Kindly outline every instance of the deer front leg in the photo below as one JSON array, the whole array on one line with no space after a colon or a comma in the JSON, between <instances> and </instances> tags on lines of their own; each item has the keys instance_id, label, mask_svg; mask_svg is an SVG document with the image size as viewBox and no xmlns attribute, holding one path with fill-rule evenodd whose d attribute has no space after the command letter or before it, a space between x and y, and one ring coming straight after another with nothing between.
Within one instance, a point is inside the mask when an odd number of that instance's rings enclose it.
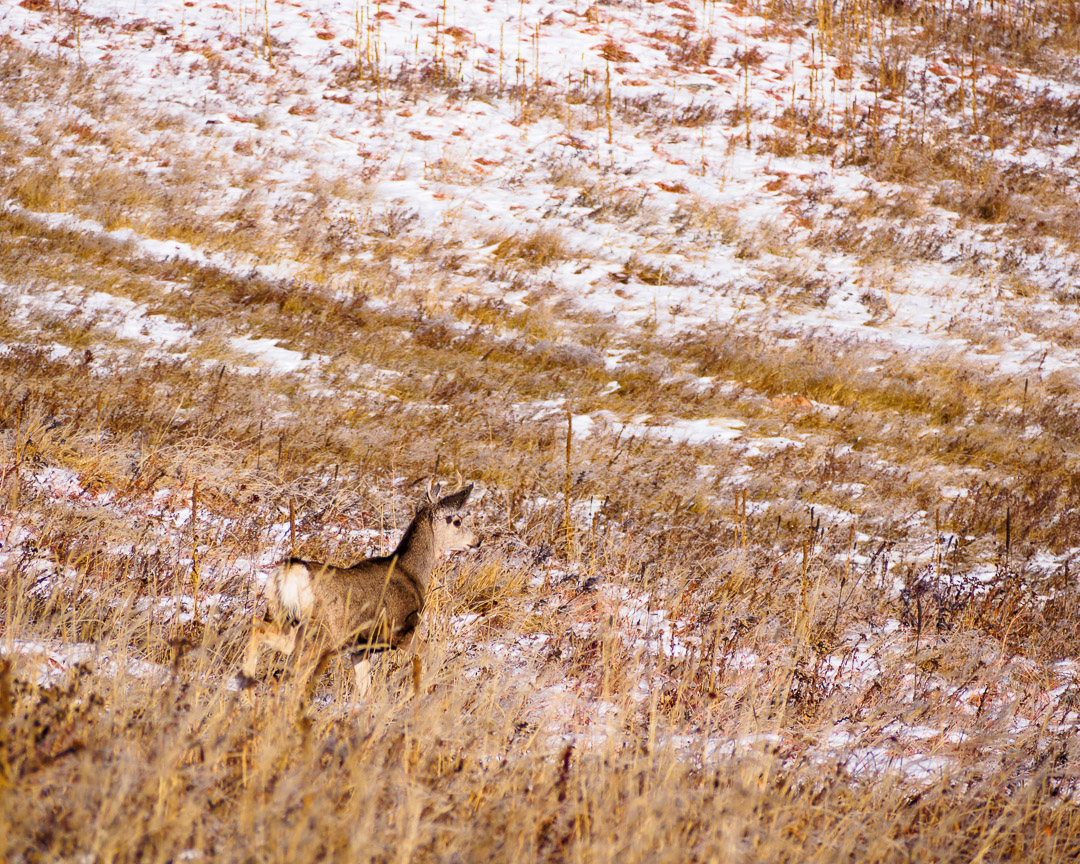
<instances>
[{"instance_id":1,"label":"deer front leg","mask_svg":"<svg viewBox=\"0 0 1080 864\"><path fill-rule=\"evenodd\" d=\"M418 612L413 612L406 619L405 624L399 631L393 645L400 651L402 656L407 656L411 654L411 664L412 692L414 696L419 696L422 690L423 668L423 661L422 656L426 647L426 640L419 635L420 618Z\"/></svg>"},{"instance_id":2,"label":"deer front leg","mask_svg":"<svg viewBox=\"0 0 1080 864\"><path fill-rule=\"evenodd\" d=\"M366 657L354 663L353 667L356 680L358 701L367 701L370 697L373 684L371 662L369 658Z\"/></svg>"},{"instance_id":3,"label":"deer front leg","mask_svg":"<svg viewBox=\"0 0 1080 864\"><path fill-rule=\"evenodd\" d=\"M397 647L403 656L408 656L411 652L411 670L412 690L413 696L419 696L422 690L423 668L423 661L421 656L426 644L417 634L417 628L414 626L402 632Z\"/></svg>"}]
</instances>

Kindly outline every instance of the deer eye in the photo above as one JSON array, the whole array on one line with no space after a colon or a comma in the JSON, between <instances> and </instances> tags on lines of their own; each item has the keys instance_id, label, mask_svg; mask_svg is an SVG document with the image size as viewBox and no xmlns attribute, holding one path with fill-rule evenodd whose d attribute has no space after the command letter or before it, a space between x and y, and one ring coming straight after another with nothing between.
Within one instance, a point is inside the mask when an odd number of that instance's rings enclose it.
<instances>
[{"instance_id":1,"label":"deer eye","mask_svg":"<svg viewBox=\"0 0 1080 864\"><path fill-rule=\"evenodd\" d=\"M449 516L445 517L447 525L452 523L453 517Z\"/></svg>"},{"instance_id":2,"label":"deer eye","mask_svg":"<svg viewBox=\"0 0 1080 864\"><path fill-rule=\"evenodd\" d=\"M461 520L459 518L455 518L453 521L454 526L459 528L461 524Z\"/></svg>"}]
</instances>

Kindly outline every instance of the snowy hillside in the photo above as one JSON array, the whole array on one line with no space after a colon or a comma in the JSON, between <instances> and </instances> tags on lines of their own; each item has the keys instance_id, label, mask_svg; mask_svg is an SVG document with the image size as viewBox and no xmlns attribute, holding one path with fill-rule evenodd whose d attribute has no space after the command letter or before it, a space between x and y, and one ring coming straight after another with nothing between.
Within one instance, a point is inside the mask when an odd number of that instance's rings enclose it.
<instances>
[{"instance_id":1,"label":"snowy hillside","mask_svg":"<svg viewBox=\"0 0 1080 864\"><path fill-rule=\"evenodd\" d=\"M10 860L245 859L365 858L723 860L1073 860L1080 844L1074 804L1080 536L1080 109L1080 8L1074 2L918 0L386 2L27 0L0 6L0 716L0 831ZM342 564L391 549L432 473L475 481L481 553L448 561L426 615L422 683L405 657L382 660L375 702L351 714L347 674L267 676L252 695L231 683L266 572L285 553ZM443 816L467 812L478 829L462 835Z\"/></svg>"}]
</instances>

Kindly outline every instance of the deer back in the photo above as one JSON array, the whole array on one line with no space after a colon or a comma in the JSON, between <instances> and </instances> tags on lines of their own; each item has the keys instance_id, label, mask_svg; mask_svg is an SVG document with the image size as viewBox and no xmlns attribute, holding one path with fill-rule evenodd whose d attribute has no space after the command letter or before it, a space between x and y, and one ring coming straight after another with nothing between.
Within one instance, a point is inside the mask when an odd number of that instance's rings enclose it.
<instances>
[{"instance_id":1,"label":"deer back","mask_svg":"<svg viewBox=\"0 0 1080 864\"><path fill-rule=\"evenodd\" d=\"M316 601L311 623L325 631L325 635L335 644L342 645L353 643L395 647L415 627L424 604L423 592L419 584L406 572L397 568L393 557L363 561L351 568L323 567L309 564Z\"/></svg>"}]
</instances>

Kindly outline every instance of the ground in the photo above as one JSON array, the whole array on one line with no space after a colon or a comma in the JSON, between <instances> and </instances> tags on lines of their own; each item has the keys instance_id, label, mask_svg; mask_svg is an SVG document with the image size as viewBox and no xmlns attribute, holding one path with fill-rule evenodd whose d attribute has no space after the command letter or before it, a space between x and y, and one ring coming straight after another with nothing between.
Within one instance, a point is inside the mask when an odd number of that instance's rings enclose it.
<instances>
[{"instance_id":1,"label":"ground","mask_svg":"<svg viewBox=\"0 0 1080 864\"><path fill-rule=\"evenodd\" d=\"M1077 794L1080 357L1080 4L1058 0L689 3L682 0L213 3L25 0L0 7L0 843L4 860L715 860L719 861L1074 860L1080 852ZM357 706L346 664L284 668L269 657L255 689L236 688L239 659L269 567L287 553L341 565L392 548L432 478L450 482L476 482L470 512L485 546L440 564L417 655L383 658L372 699Z\"/></svg>"}]
</instances>

